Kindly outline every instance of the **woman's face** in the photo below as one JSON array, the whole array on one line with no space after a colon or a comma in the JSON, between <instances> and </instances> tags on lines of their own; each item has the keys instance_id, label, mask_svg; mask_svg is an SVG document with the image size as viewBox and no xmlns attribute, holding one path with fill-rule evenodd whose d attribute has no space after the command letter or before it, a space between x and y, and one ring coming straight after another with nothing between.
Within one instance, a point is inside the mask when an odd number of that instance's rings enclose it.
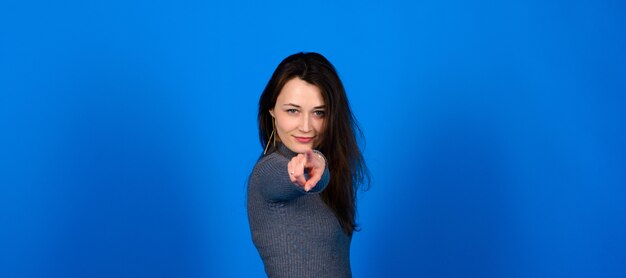
<instances>
[{"instance_id":1,"label":"woman's face","mask_svg":"<svg viewBox=\"0 0 626 278\"><path fill-rule=\"evenodd\" d=\"M319 144L321 134L323 131L325 116L325 104L319 88L297 77L286 83L279 94L274 108L269 111L272 116L275 120L277 135L286 147L297 153L304 153L306 150L314 148Z\"/></svg>"}]
</instances>

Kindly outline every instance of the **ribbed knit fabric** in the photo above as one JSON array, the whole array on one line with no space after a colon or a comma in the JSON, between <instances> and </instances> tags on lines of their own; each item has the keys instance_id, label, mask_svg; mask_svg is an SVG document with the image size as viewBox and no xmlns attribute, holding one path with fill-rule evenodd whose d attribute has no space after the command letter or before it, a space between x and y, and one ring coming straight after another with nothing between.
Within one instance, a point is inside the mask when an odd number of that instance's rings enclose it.
<instances>
[{"instance_id":1,"label":"ribbed knit fabric","mask_svg":"<svg viewBox=\"0 0 626 278\"><path fill-rule=\"evenodd\" d=\"M287 164L296 154L281 144L276 152L264 156L257 163L249 180L247 200L248 217L253 241L263 261L267 275L272 278L283 277L331 277L336 278L351 277L350 259L349 255L351 238L343 232L341 225L332 211L322 200L319 193L327 187L330 178L328 168L324 172L322 178L314 188L308 192L290 181Z\"/></svg>"}]
</instances>

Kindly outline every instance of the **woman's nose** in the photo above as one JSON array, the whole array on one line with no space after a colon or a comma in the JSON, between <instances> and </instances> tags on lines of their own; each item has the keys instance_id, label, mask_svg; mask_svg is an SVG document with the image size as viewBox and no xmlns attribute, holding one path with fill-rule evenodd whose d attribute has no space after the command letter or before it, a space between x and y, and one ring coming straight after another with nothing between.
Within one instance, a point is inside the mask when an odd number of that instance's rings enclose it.
<instances>
[{"instance_id":1,"label":"woman's nose","mask_svg":"<svg viewBox=\"0 0 626 278\"><path fill-rule=\"evenodd\" d=\"M310 116L307 115L303 115L300 126L300 130L303 132L310 132L311 130Z\"/></svg>"}]
</instances>

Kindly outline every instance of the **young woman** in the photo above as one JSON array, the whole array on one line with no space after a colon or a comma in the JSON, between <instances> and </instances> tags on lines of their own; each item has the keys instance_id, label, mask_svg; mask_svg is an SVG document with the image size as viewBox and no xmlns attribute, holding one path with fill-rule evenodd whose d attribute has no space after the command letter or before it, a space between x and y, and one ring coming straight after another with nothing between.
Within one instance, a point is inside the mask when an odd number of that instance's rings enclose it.
<instances>
[{"instance_id":1,"label":"young woman","mask_svg":"<svg viewBox=\"0 0 626 278\"><path fill-rule=\"evenodd\" d=\"M260 141L265 151L256 164L248 182L248 216L253 241L263 261L267 275L271 277L351 277L350 258L349 253L352 234L356 229L355 218L355 201L357 189L368 177L367 169L356 140L355 131L360 131L351 112L344 88L332 64L322 55L315 53L297 53L286 58L278 66L268 83L259 100L258 122Z\"/></svg>"}]
</instances>

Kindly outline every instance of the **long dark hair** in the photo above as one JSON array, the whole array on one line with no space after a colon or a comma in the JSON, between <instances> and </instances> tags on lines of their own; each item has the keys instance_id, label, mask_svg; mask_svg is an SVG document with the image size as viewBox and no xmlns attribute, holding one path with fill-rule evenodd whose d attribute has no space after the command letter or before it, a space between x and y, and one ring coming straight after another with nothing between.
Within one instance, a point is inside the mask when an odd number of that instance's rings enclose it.
<instances>
[{"instance_id":1,"label":"long dark hair","mask_svg":"<svg viewBox=\"0 0 626 278\"><path fill-rule=\"evenodd\" d=\"M333 65L321 54L311 52L307 53L300 52L292 55L284 59L277 67L259 99L258 123L260 144L265 148L273 129L273 119L269 112L275 105L278 97L284 85L290 80L297 77L320 88L325 104L325 118L323 131L317 149L326 156L330 173L330 181L328 186L321 194L321 198L334 212L346 234L351 235L358 228L355 221L356 209L356 193L360 186L369 186L369 173L356 139L356 134L364 137L351 111L344 87ZM272 153L277 148L270 142L267 154Z\"/></svg>"}]
</instances>

